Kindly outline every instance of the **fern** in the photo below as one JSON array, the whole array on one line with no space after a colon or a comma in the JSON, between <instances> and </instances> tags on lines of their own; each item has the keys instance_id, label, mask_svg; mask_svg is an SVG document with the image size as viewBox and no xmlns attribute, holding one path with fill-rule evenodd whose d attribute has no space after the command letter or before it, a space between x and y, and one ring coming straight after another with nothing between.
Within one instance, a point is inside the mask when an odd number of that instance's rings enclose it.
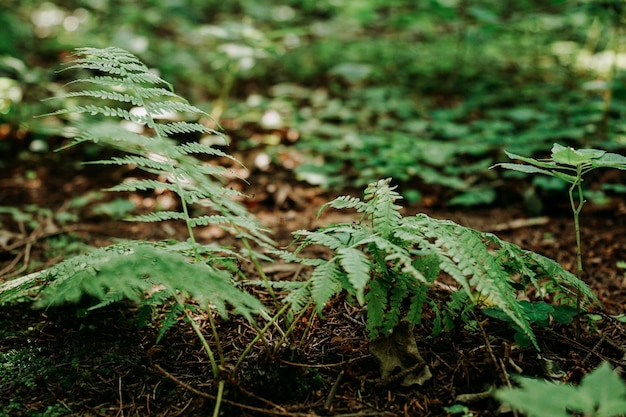
<instances>
[{"instance_id":1,"label":"fern","mask_svg":"<svg viewBox=\"0 0 626 417\"><path fill-rule=\"evenodd\" d=\"M360 223L332 225L314 232L302 231L295 232L296 255L309 245L322 245L332 250L334 254L330 259L319 264L290 253L280 253L286 260L312 264L315 268L310 280L312 288L309 295L320 312L331 297L344 290L355 296L358 302L367 305L367 329L372 339L391 330L403 319L415 324L420 323L423 306L429 303L438 316L433 332L450 329L459 314L464 322L470 321L468 313L478 305L476 295L501 309L522 332L538 347L531 325L517 298L522 286L522 292L534 286L540 294L548 290L563 303L572 302L579 290L589 303L598 302L590 288L555 262L533 252L525 251L513 244L502 241L494 235L467 228L448 220L436 220L422 214L410 217L402 217L396 202L400 197L387 179L368 185L364 201L353 197L340 197L328 203L324 207L355 209L363 214ZM450 301L438 306L439 301L429 297L431 284L438 279L443 272L457 282L461 290L450 295ZM303 298L308 294L301 290L298 295ZM297 300L297 305L304 305L304 300Z\"/></svg>"},{"instance_id":2,"label":"fern","mask_svg":"<svg viewBox=\"0 0 626 417\"><path fill-rule=\"evenodd\" d=\"M251 321L256 314L266 314L261 301L239 288L235 278L239 272L237 262L251 251L242 256L226 248L199 244L194 237L194 227L212 224L226 229L240 237L271 248L273 243L256 219L236 199L243 194L223 186L221 181L237 177L216 162L216 158L236 159L220 149L197 143L178 144L172 136L188 133L215 135L220 134L205 125L180 120L207 115L174 93L170 85L152 72L132 54L117 48L98 49L84 48L77 50L76 59L66 70L97 71L97 75L76 80L68 85L84 84L89 88L64 94L63 98L77 105L52 113L56 115L66 115L72 124L74 139L70 146L88 141L122 151L123 155L92 162L107 165L131 165L147 173L142 178L121 183L107 190L112 191L136 191L169 190L180 198L181 211L159 211L137 216L129 220L152 222L169 220L186 222L189 238L186 242L123 242L104 248L94 249L83 255L67 259L51 268L29 277L23 284L9 289L24 292L36 285L44 284L34 304L37 308L78 301L86 295L96 300L89 311L126 299L138 304L140 320L145 324L156 308L166 307L158 339L182 317L190 323L208 354L216 379L219 368L210 347L189 314L192 309L201 308L215 311L225 319L229 313L239 314ZM191 215L193 205L198 205L198 216ZM174 113L180 115L170 122L165 118ZM200 155L212 161L201 161L196 155ZM128 123L138 124L129 131ZM87 100L98 100L94 103L80 103Z\"/></svg>"},{"instance_id":3,"label":"fern","mask_svg":"<svg viewBox=\"0 0 626 417\"><path fill-rule=\"evenodd\" d=\"M144 294L151 291L157 285L165 288L170 295L185 294L191 297L204 307L209 305L223 316L227 316L229 304L238 313L250 318L263 310L262 304L254 297L237 289L233 284L230 274L207 263L192 262L178 251L173 251L149 243L129 242L92 250L89 254L69 259L45 271L44 275L49 283L43 290L35 306L44 307L78 301L85 293L106 303L114 299L126 298L141 303L144 299Z\"/></svg>"},{"instance_id":4,"label":"fern","mask_svg":"<svg viewBox=\"0 0 626 417\"><path fill-rule=\"evenodd\" d=\"M195 143L178 144L171 138L177 134L196 133L211 135L220 135L216 131L199 123L176 120L172 121L162 121L164 116L176 114L186 117L209 117L202 110L188 103L172 91L171 85L153 73L138 59L131 54L118 48L95 49L91 48L79 48L76 54L76 60L64 70L86 70L97 71L99 75L76 80L70 84L83 83L96 88L66 93L60 97L68 99L99 99L98 104L83 104L57 111L56 115L71 114L74 119L78 116L104 116L105 119L87 123L84 117L77 118L75 145L87 141L113 147L127 153L123 156L93 162L103 164L132 165L166 181L147 178L124 183L111 187L108 191L142 191L158 189L167 189L179 195L183 209L179 215L161 212L134 218L139 221L182 220L187 223L190 238L194 240L193 229L196 225L207 224L208 218L196 220L190 215L188 206L201 202L222 217L221 226L228 226L236 233L246 229L246 236L260 244L267 246L273 243L267 236L267 231L232 197L242 197L240 193L222 186L222 179L234 177L234 173L221 166L201 161L193 155L226 158L238 163L235 158L221 150L205 144ZM136 123L145 130L146 134L138 134L127 129L121 121Z\"/></svg>"}]
</instances>

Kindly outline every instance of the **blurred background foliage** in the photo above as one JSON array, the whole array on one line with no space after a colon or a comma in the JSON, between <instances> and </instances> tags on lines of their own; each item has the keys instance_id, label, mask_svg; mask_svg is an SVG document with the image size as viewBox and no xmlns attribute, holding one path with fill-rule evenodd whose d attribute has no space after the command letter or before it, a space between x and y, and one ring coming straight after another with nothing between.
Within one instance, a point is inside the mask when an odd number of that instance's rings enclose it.
<instances>
[{"instance_id":1,"label":"blurred background foliage","mask_svg":"<svg viewBox=\"0 0 626 417\"><path fill-rule=\"evenodd\" d=\"M63 120L33 117L68 104L42 100L72 87L64 85L77 75L59 70L74 48L115 46L128 49L175 86L176 92L214 116L252 172L292 171L297 179L334 190L363 185L377 178L392 176L402 185L402 193L414 203L430 188L443 189L435 203L465 205L492 204L503 186L501 173L486 169L503 158L503 149L526 155L547 153L554 142L580 147L595 147L618 151L626 147L626 101L624 31L626 4L623 0L421 0L70 0L46 2L31 0L4 0L0 8L0 165L38 152L45 153L64 142L57 129ZM546 190L557 185L544 181L532 185Z\"/></svg>"}]
</instances>

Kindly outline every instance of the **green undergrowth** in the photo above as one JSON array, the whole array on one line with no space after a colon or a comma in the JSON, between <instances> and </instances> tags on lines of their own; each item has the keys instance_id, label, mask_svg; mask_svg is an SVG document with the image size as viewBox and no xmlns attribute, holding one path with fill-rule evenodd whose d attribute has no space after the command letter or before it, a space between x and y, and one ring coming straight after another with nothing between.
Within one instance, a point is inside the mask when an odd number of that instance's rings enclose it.
<instances>
[{"instance_id":1,"label":"green undergrowth","mask_svg":"<svg viewBox=\"0 0 626 417\"><path fill-rule=\"evenodd\" d=\"M624 82L619 56L625 9L616 1L593 0L576 2L527 0L504 5L496 0L414 2L410 0L313 1L193 1L186 5L166 0L156 0L147 5L104 1L96 7L77 0L57 4L53 2L7 0L0 10L0 21L6 29L5 41L0 44L0 122L10 130L9 139L32 131L33 152L46 152L48 137L56 119L32 119L32 115L48 112L54 105L39 100L62 88L66 75L44 72L53 59L85 44L103 47L113 45L133 52L164 78L176 84L183 96L212 109L213 118L239 128L232 131L237 152L252 148L270 155L274 164L294 171L299 179L334 190L348 186L364 187L377 179L392 177L401 184L399 191L410 202L416 202L429 186L441 192L440 204L476 205L497 203L503 182L496 172L485 170L502 158L504 150L532 155L558 142L577 147L624 148L626 104ZM540 190L551 186L540 181L534 184ZM0 149L10 149L8 142L0 140ZM298 156L284 163L289 152Z\"/></svg>"},{"instance_id":2,"label":"green undergrowth","mask_svg":"<svg viewBox=\"0 0 626 417\"><path fill-rule=\"evenodd\" d=\"M517 342L540 347L532 326L543 326L548 316L562 323L598 301L588 285L552 260L488 234L445 220L438 220L423 214L404 217L399 202L402 198L389 178L369 183L363 199L344 195L322 206L320 213L328 208L358 212L362 216L354 223L332 224L314 231L296 230L292 250L277 249L268 232L240 202L247 196L223 184L238 179L230 167L239 162L224 150L202 142L177 142L177 135L193 133L205 138L223 138L210 126L213 121L209 115L173 92L171 86L125 49L80 48L66 69L78 72L79 77L64 88L59 97L65 106L50 115L67 121L66 135L72 137L69 147L88 143L116 150L115 156L90 163L130 166L143 172L107 190L137 193L167 193L177 200L174 207L131 216L128 220L152 223L171 221L183 223L187 232L186 240L150 241L123 241L73 257L47 269L0 285L0 302L4 304L30 296L35 307L46 308L90 298L96 302L78 312L84 315L126 299L138 306L141 325L156 322L162 327L154 343L158 343L167 330L182 323L190 326L206 354L212 369L211 389L215 392L214 415L218 416L227 381L234 379L255 346L261 345L272 355L294 340L295 325L311 304L322 317L330 300L337 295L346 295L348 302L367 308L366 329L371 342L391 335L400 325L419 325L425 316L432 317L433 337L463 324L466 331L477 331L476 313L487 306L490 317L499 312L519 336ZM236 359L224 350L216 322L234 315L240 315L256 333ZM300 263L311 273L302 281L268 281L261 265L278 257L288 263ZM202 244L196 236L200 227L219 227L237 242L232 248L216 241ZM303 255L310 245L325 246L333 254L328 258L308 258ZM249 290L251 285L261 285L267 295L262 299ZM277 342L266 337L269 328L276 328L281 336ZM207 317L207 329L201 329L197 316ZM241 267L242 262L253 266L251 273Z\"/></svg>"},{"instance_id":3,"label":"green undergrowth","mask_svg":"<svg viewBox=\"0 0 626 417\"><path fill-rule=\"evenodd\" d=\"M487 303L501 311L534 346L539 348L530 323L540 321L530 316L526 302L519 301L518 296L532 292L552 297L557 302L571 307L574 316L577 295L582 293L586 303L596 302L595 296L586 284L552 260L504 241L490 233L483 233L457 224L448 220L438 220L423 214L403 218L396 203L402 198L386 179L370 184L366 190L364 200L352 197L340 197L328 203L322 208L353 209L362 214L357 223L331 225L315 231L296 231L296 255L309 245L322 245L333 251L334 256L328 260L295 257L292 253L281 253L284 259L314 266L310 279L299 284L287 299L298 309L308 294L320 313L331 297L345 290L359 303L367 306L367 327L371 339L388 334L403 320L415 325L420 324L425 306L429 306L436 314L434 333L451 329L459 315L465 322L469 321L468 311ZM450 293L445 304L431 294L436 282L445 275L455 282L457 290Z\"/></svg>"}]
</instances>

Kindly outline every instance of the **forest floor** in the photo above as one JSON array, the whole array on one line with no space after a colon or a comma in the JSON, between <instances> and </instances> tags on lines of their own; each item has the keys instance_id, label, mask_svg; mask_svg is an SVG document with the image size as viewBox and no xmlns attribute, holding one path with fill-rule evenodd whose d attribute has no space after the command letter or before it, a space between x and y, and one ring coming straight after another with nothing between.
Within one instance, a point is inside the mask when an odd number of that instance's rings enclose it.
<instances>
[{"instance_id":1,"label":"forest floor","mask_svg":"<svg viewBox=\"0 0 626 417\"><path fill-rule=\"evenodd\" d=\"M616 200L606 206L586 205L582 215L582 244L587 280L605 307L591 327L585 323L582 334L576 338L573 325L536 329L541 352L514 346L511 330L504 324L478 316L479 331L467 331L460 322L458 327L433 339L429 319L413 330L418 348L433 376L421 386L402 387L398 380L381 380L378 365L369 352L362 310L339 296L332 299L322 317L309 310L297 324L295 343L272 346L281 336L272 328L265 336L270 345L256 344L235 376L223 368L227 379L221 416L429 416L450 415L443 409L457 403L466 407L467 415L513 415L490 396L490 390L508 384L511 376L519 373L575 383L605 359L615 366L626 366L626 325L610 317L626 312L626 271L615 266L626 259L626 203ZM212 414L217 390L211 376L211 367L196 336L187 324L174 327L155 345L158 329L153 326L137 328L132 305L114 304L79 318L76 304L34 311L26 302L0 307L0 416L204 416ZM4 214L0 236L0 276L14 278L59 262L71 245L106 245L115 237L139 239L185 239L184 230L173 224L129 223L91 214L63 225L43 214L40 224L17 223ZM413 206L404 208L404 215L423 211L435 218L448 219L477 230L494 232L501 238L554 259L570 271L575 271L575 242L571 214L565 199L543 202L552 207L545 216L529 217L519 203L504 207L449 209L438 207ZM0 206L21 207L36 205L59 213L68 209L71 199L117 183L124 170L89 166L79 169L57 154L51 158L42 156L23 162L8 162L0 178ZM254 195L247 205L269 229L280 246L289 244L292 231L350 219L329 209L320 219L315 218L320 206L335 196L294 180L287 172L252 176L247 193ZM245 320L235 317L216 325L227 364L232 364L257 333ZM292 265L268 264L265 270L270 279L296 277L304 271ZM207 316L199 313L196 319L210 343L213 339ZM205 241L230 239L208 228L199 237ZM254 294L263 300L270 297L257 288ZM546 364L558 366L547 371ZM254 268L243 266L252 275Z\"/></svg>"}]
</instances>

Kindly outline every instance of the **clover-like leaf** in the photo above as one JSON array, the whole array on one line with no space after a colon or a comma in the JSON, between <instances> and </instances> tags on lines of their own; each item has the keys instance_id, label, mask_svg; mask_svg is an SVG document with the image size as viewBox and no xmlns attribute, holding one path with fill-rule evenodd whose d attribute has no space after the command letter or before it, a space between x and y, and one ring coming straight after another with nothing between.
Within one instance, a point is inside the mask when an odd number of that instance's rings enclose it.
<instances>
[{"instance_id":1,"label":"clover-like leaf","mask_svg":"<svg viewBox=\"0 0 626 417\"><path fill-rule=\"evenodd\" d=\"M583 149L577 150L570 147L565 147L556 143L552 147L552 160L557 163L566 165L577 166L591 163L595 159L601 158L606 152L606 151L594 149Z\"/></svg>"}]
</instances>

